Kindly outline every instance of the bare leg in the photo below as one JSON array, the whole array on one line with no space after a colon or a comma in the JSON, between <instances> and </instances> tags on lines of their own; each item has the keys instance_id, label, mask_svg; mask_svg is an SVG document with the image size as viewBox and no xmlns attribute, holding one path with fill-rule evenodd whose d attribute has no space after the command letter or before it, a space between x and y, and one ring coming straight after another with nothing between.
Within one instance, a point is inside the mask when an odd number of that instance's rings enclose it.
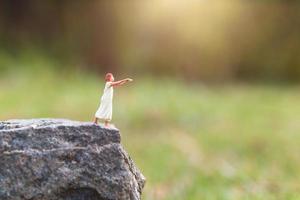
<instances>
[{"instance_id":1,"label":"bare leg","mask_svg":"<svg viewBox=\"0 0 300 200\"><path fill-rule=\"evenodd\" d=\"M98 118L96 116L94 119L94 123L97 124L98 124Z\"/></svg>"},{"instance_id":2,"label":"bare leg","mask_svg":"<svg viewBox=\"0 0 300 200\"><path fill-rule=\"evenodd\" d=\"M105 120L105 127L109 127L109 121Z\"/></svg>"}]
</instances>

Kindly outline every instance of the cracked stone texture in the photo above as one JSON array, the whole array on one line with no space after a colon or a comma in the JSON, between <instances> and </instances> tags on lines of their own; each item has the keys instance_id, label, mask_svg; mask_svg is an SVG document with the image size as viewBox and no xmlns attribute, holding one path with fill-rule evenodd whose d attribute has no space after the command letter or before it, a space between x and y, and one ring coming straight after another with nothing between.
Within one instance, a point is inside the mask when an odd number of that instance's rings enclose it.
<instances>
[{"instance_id":1,"label":"cracked stone texture","mask_svg":"<svg viewBox=\"0 0 300 200\"><path fill-rule=\"evenodd\" d=\"M91 123L79 122L63 119L33 119L29 120L10 120L0 122L0 199L3 200L139 200L145 182L145 178L135 166L133 162L120 143L120 134L118 130L114 128L105 128Z\"/></svg>"}]
</instances>

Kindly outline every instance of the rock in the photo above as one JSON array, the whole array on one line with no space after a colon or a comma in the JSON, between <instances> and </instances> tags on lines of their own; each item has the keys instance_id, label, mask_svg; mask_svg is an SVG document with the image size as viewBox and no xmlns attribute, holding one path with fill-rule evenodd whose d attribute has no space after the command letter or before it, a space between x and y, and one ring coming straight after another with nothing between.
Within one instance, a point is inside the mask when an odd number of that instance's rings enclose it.
<instances>
[{"instance_id":1,"label":"rock","mask_svg":"<svg viewBox=\"0 0 300 200\"><path fill-rule=\"evenodd\" d=\"M91 123L79 122L61 119L35 119L31 120L12 120L0 122L0 199L3 200L136 200L140 199L141 194L145 181L144 177L135 166L131 159L120 144L120 134L118 130L114 128L105 128Z\"/></svg>"}]
</instances>

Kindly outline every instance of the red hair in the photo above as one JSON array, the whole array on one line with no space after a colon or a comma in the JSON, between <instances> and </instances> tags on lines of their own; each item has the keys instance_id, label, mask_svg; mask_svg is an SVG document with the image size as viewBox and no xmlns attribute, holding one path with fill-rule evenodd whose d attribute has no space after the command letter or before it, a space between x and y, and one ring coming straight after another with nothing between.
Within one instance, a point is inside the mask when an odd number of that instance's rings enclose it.
<instances>
[{"instance_id":1,"label":"red hair","mask_svg":"<svg viewBox=\"0 0 300 200\"><path fill-rule=\"evenodd\" d=\"M111 77L113 77L113 74L111 73L107 73L105 76L105 81L110 81Z\"/></svg>"}]
</instances>

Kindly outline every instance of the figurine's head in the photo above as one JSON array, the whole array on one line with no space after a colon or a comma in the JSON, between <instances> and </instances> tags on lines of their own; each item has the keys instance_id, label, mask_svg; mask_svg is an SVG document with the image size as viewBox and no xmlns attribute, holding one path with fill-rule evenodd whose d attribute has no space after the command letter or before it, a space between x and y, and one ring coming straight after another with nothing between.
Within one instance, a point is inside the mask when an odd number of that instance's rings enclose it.
<instances>
[{"instance_id":1,"label":"figurine's head","mask_svg":"<svg viewBox=\"0 0 300 200\"><path fill-rule=\"evenodd\" d=\"M105 77L105 81L107 82L111 82L114 81L114 77L112 73L107 73Z\"/></svg>"}]
</instances>

